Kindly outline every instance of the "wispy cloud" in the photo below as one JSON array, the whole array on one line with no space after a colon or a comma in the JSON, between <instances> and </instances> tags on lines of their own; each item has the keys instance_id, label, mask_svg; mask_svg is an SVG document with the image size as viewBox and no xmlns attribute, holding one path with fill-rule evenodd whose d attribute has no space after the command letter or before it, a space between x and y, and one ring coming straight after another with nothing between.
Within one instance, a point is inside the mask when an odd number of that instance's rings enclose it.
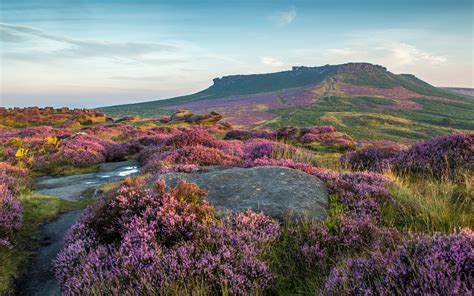
<instances>
[{"instance_id":1,"label":"wispy cloud","mask_svg":"<svg viewBox=\"0 0 474 296\"><path fill-rule=\"evenodd\" d=\"M54 47L50 47L42 50L34 49L28 50L24 49L20 51L8 52L3 53L10 58L15 58L28 59L28 55L32 56L30 60L34 60L39 54L39 58L56 57L68 57L66 58L80 57L132 58L158 52L176 52L180 50L180 47L172 44L162 43L114 42L99 40L82 40L51 34L39 29L27 26L14 25L8 24L0 24L0 38L3 42L18 43L24 43L38 41L52 41L56 43Z\"/></svg>"},{"instance_id":2,"label":"wispy cloud","mask_svg":"<svg viewBox=\"0 0 474 296\"><path fill-rule=\"evenodd\" d=\"M283 62L275 58L271 57L263 57L262 59L262 63L269 66L274 67L278 67L283 66Z\"/></svg>"},{"instance_id":3,"label":"wispy cloud","mask_svg":"<svg viewBox=\"0 0 474 296\"><path fill-rule=\"evenodd\" d=\"M284 26L288 25L294 21L297 15L297 11L295 7L291 6L288 10L275 12L275 13L269 16L268 19L275 23L276 25L280 26Z\"/></svg>"},{"instance_id":4,"label":"wispy cloud","mask_svg":"<svg viewBox=\"0 0 474 296\"><path fill-rule=\"evenodd\" d=\"M411 44L406 43L404 42L394 41L392 42L383 42L351 45L341 48L336 48L323 51L323 55L329 60L362 61L367 61L385 65L395 70L403 70L410 66L418 66L423 65L436 66L444 64L448 61L448 56L435 54L421 49Z\"/></svg>"},{"instance_id":5,"label":"wispy cloud","mask_svg":"<svg viewBox=\"0 0 474 296\"><path fill-rule=\"evenodd\" d=\"M443 55L438 55L427 52L420 49L412 45L406 43L400 42L393 42L386 45L377 48L383 51L386 51L391 54L396 61L397 59L399 66L407 65L411 65L422 62L424 63L428 63L432 65L437 65L445 63L447 61L447 57Z\"/></svg>"},{"instance_id":6,"label":"wispy cloud","mask_svg":"<svg viewBox=\"0 0 474 296\"><path fill-rule=\"evenodd\" d=\"M149 81L154 82L166 79L168 77L164 75L160 75L162 76L113 76L109 77L109 79L116 80L122 80L141 81Z\"/></svg>"}]
</instances>

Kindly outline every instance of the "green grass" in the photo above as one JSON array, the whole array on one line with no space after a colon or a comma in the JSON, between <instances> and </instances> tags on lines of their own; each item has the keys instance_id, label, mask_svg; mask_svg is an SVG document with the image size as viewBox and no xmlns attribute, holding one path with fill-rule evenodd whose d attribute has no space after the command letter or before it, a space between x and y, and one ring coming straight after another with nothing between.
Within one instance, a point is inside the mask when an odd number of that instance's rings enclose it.
<instances>
[{"instance_id":1,"label":"green grass","mask_svg":"<svg viewBox=\"0 0 474 296\"><path fill-rule=\"evenodd\" d=\"M92 202L92 197L86 197L76 202L63 200L50 196L42 195L36 192L22 193L19 198L24 210L24 220L23 227L19 232L15 233L12 240L16 247L12 249L0 249L0 295L7 294L14 280L19 278L27 265L30 257L34 254L35 250L38 245L37 240L39 237L39 227L43 224L55 218L62 213L82 208Z\"/></svg>"},{"instance_id":2,"label":"green grass","mask_svg":"<svg viewBox=\"0 0 474 296\"><path fill-rule=\"evenodd\" d=\"M329 214L327 219L323 221L315 221L304 219L296 221L291 219L287 219L282 223L280 236L276 243L269 248L263 256L268 263L275 276L275 286L272 293L276 295L316 295L323 285L332 265L334 264L333 259L338 260L337 258L329 258L328 262L322 262L317 271L305 267L301 265L301 258L298 257L300 245L295 241L294 237L295 233L305 233L317 224L321 223L326 224L329 228L338 227L338 217L346 210L335 195L329 195ZM342 253L340 257L345 257Z\"/></svg>"},{"instance_id":3,"label":"green grass","mask_svg":"<svg viewBox=\"0 0 474 296\"><path fill-rule=\"evenodd\" d=\"M467 176L463 182L457 183L435 179L429 176L416 176L402 177L392 176L394 183L390 190L394 197L395 202L383 209L384 221L386 225L395 227L404 232L431 233L451 233L465 227L474 228L473 201L474 189Z\"/></svg>"},{"instance_id":4,"label":"green grass","mask_svg":"<svg viewBox=\"0 0 474 296\"><path fill-rule=\"evenodd\" d=\"M69 176L78 174L95 173L96 173L99 167L98 165L92 165L94 166L86 167L63 166L53 167L49 167L44 169L38 170L36 170L32 172L33 176Z\"/></svg>"},{"instance_id":5,"label":"green grass","mask_svg":"<svg viewBox=\"0 0 474 296\"><path fill-rule=\"evenodd\" d=\"M322 98L310 107L296 107L270 110L279 116L275 119L264 124L263 127L277 128L289 125L297 126L334 125L340 131L348 134L357 140L363 139L370 140L382 139L406 142L412 142L422 139L426 139L451 132L455 130L474 130L474 122L471 117L474 112L474 101L467 103L444 102L421 99L412 99L423 106L423 110L391 110L384 107L393 103L388 99L369 97L336 97L332 96Z\"/></svg>"}]
</instances>

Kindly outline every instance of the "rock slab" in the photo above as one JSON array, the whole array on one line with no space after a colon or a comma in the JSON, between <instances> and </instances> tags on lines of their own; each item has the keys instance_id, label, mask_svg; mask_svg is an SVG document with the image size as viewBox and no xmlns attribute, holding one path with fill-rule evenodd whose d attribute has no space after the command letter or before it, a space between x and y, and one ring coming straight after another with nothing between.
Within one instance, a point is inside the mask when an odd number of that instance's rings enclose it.
<instances>
[{"instance_id":1,"label":"rock slab","mask_svg":"<svg viewBox=\"0 0 474 296\"><path fill-rule=\"evenodd\" d=\"M325 184L316 177L303 172L283 167L267 166L249 168L223 167L215 167L203 172L190 174L184 173L170 173L163 176L169 186L175 186L180 179L184 179L208 190L209 194L204 198L213 204L219 214L242 211L249 209L256 211L262 211L266 214L278 219L282 219L289 215L298 218L305 217L318 220L325 219L328 213L328 193Z\"/></svg>"}]
</instances>

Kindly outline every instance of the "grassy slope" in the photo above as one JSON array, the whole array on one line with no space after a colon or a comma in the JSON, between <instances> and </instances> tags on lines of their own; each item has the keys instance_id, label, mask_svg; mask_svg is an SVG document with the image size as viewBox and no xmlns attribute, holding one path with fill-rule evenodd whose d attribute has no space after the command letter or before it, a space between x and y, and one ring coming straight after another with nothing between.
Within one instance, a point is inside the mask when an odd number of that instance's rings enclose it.
<instances>
[{"instance_id":1,"label":"grassy slope","mask_svg":"<svg viewBox=\"0 0 474 296\"><path fill-rule=\"evenodd\" d=\"M465 130L474 130L474 122L471 117L474 112L474 100L469 103L460 103L433 101L422 99L413 99L424 106L422 110L395 110L379 109L392 104L388 99L369 97L356 97L352 98L334 97L323 97L311 107L296 107L271 111L279 115L277 119L263 125L269 127L279 127L287 125L306 126L330 124L335 126L340 131L347 133L357 139L386 139L398 141L410 141L421 139L425 139L450 132L454 129Z\"/></svg>"},{"instance_id":2,"label":"grassy slope","mask_svg":"<svg viewBox=\"0 0 474 296\"><path fill-rule=\"evenodd\" d=\"M370 69L341 65L305 69L298 71L287 71L274 73L253 75L240 75L225 77L216 81L214 85L205 90L192 95L163 100L135 104L107 107L98 109L114 116L121 116L129 114L153 117L169 114L173 111L161 108L185 102L222 98L227 96L258 93L280 89L299 87L320 82L326 78L331 77L356 85L361 85L382 88L391 88L399 86L426 95L444 97L459 101L459 103L451 102L441 102L418 99L412 99L424 106L422 110L386 110L380 109L392 103L388 100L379 98L361 97L348 98L336 97L324 97L311 107L294 107L268 111L279 115L278 118L262 124L267 127L279 127L287 125L304 126L327 124L335 125L339 130L347 133L357 139L386 139L410 142L416 140L429 138L456 130L474 130L474 122L471 118L474 113L474 100L466 96L435 87L419 79L412 75L404 74L397 75L387 71L383 67L369 66Z\"/></svg>"},{"instance_id":3,"label":"grassy slope","mask_svg":"<svg viewBox=\"0 0 474 296\"><path fill-rule=\"evenodd\" d=\"M165 111L161 108L171 106L186 102L224 98L230 96L262 93L279 90L302 87L317 84L330 77L336 77L349 83L384 88L392 88L398 86L402 86L410 90L427 95L447 97L462 100L467 97L444 89L436 88L412 75L404 74L397 75L387 71L381 67L371 65L368 70L355 67L345 65L328 65L320 67L310 67L295 71L287 71L272 73L228 76L215 80L214 84L205 90L189 95L174 98L158 100L147 102L98 108L98 110L113 116L136 115L154 117L171 113L170 109Z\"/></svg>"},{"instance_id":4,"label":"grassy slope","mask_svg":"<svg viewBox=\"0 0 474 296\"><path fill-rule=\"evenodd\" d=\"M161 108L179 104L179 103L222 98L230 96L261 93L291 88L301 87L318 83L327 78L329 74L334 74L340 65L329 65L320 67L303 69L297 72L289 71L261 74L241 75L227 76L216 80L214 84L208 88L204 90L194 94L173 98L133 104L103 107L97 109L112 116L135 115L146 116L155 116L168 114L172 111L166 110L162 110Z\"/></svg>"}]
</instances>

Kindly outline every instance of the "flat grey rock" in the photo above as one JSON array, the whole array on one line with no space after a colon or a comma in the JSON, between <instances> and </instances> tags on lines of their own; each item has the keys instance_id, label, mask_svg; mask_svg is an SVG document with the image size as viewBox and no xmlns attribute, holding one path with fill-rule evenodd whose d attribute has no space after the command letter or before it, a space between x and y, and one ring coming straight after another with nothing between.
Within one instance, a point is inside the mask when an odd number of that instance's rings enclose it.
<instances>
[{"instance_id":1,"label":"flat grey rock","mask_svg":"<svg viewBox=\"0 0 474 296\"><path fill-rule=\"evenodd\" d=\"M256 211L262 211L266 214L278 219L282 219L289 215L296 218L305 217L318 220L325 219L328 213L328 196L327 189L324 183L316 177L303 172L283 167L266 166L252 168L222 167L213 167L206 171L192 174L182 173L170 173L163 176L169 186L175 186L180 179L184 179L208 190L209 194L204 198L213 204L219 214L242 211L249 209Z\"/></svg>"},{"instance_id":2,"label":"flat grey rock","mask_svg":"<svg viewBox=\"0 0 474 296\"><path fill-rule=\"evenodd\" d=\"M37 179L36 185L39 193L47 195L55 196L62 199L69 200L75 200L79 199L84 191L88 189L97 187L102 184L117 181L123 179L127 176L136 174L139 172L138 163L135 161L121 161L123 162L104 163L100 165L97 173L92 173L58 177L42 177Z\"/></svg>"}]
</instances>

